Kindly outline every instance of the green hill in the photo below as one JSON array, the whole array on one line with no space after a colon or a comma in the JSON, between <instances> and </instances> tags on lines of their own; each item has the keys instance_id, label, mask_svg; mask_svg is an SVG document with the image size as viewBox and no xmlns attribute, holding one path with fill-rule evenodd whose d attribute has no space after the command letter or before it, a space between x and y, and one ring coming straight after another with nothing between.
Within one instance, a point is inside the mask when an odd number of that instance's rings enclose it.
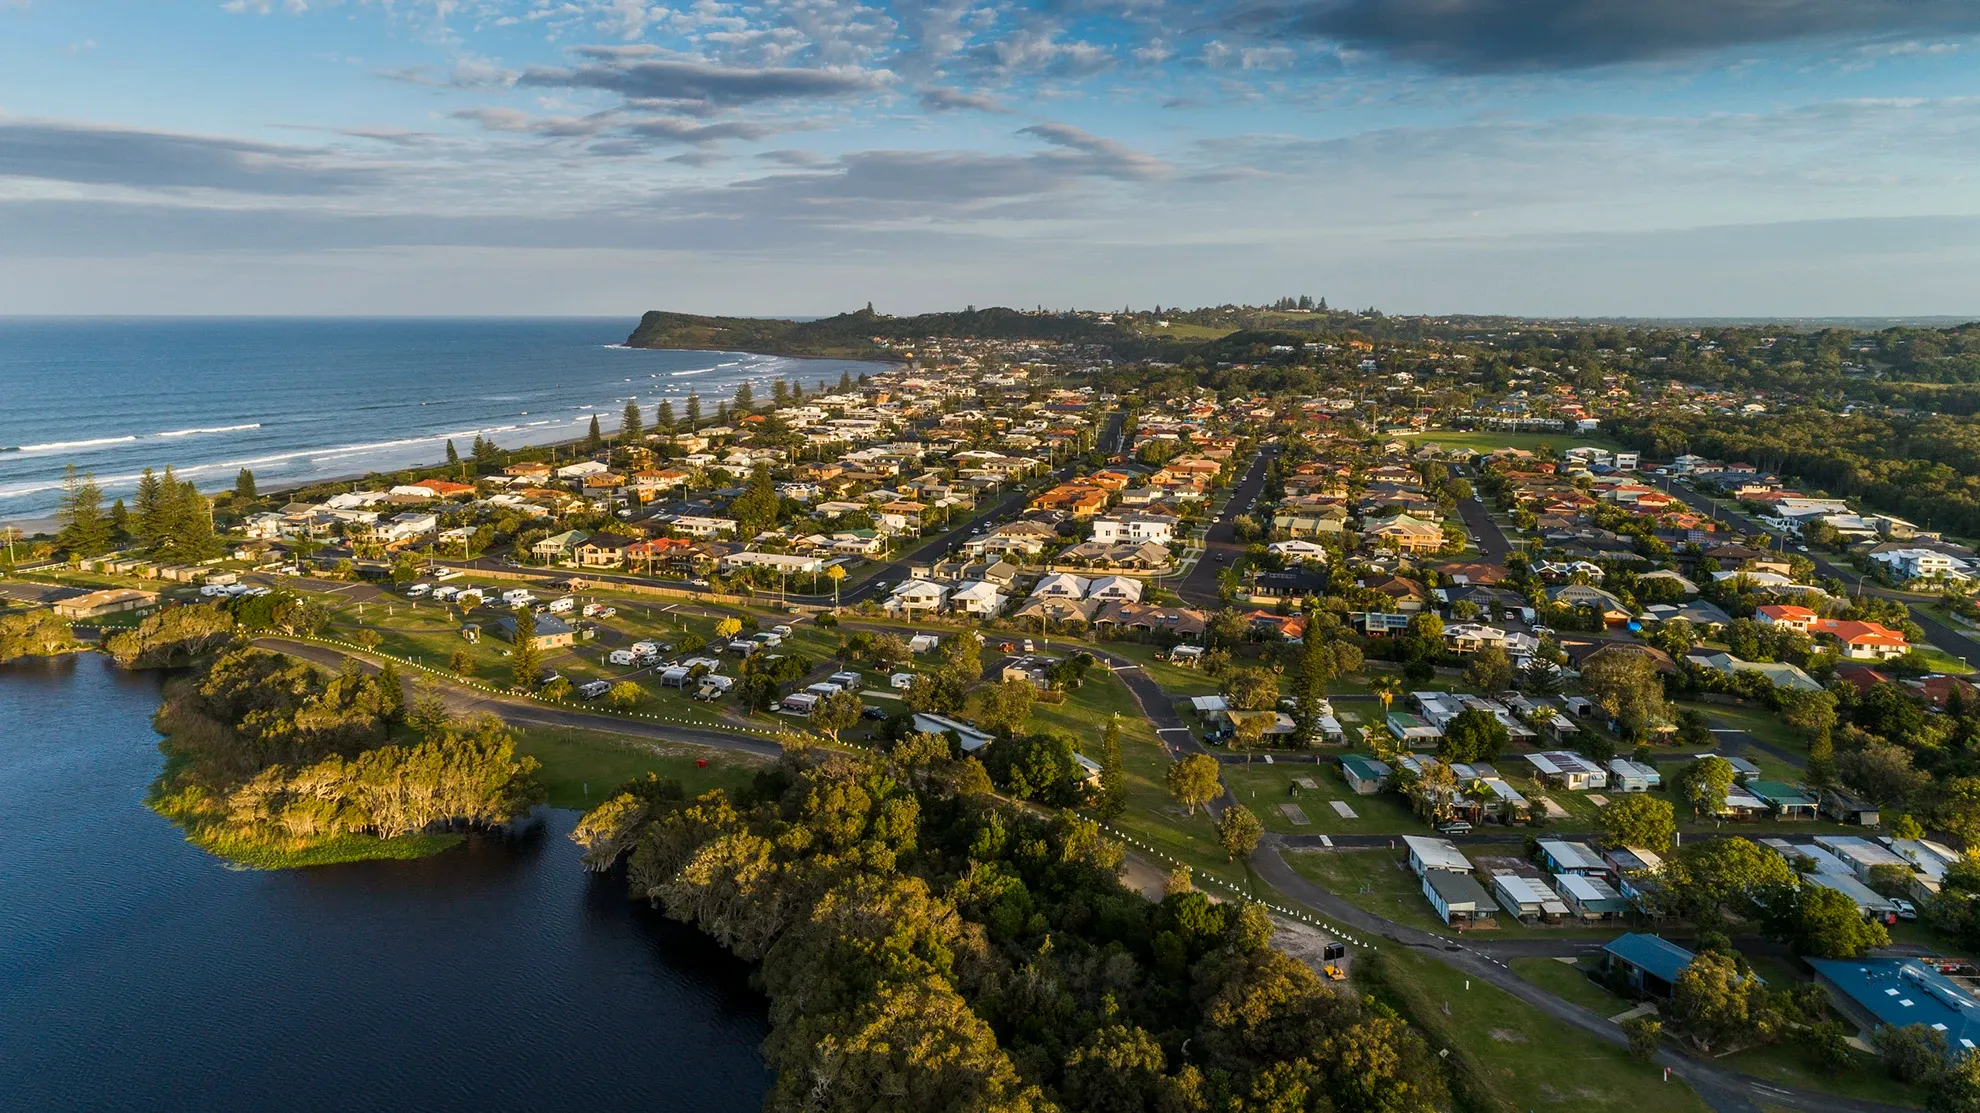
<instances>
[{"instance_id":1,"label":"green hill","mask_svg":"<svg viewBox=\"0 0 1980 1113\"><path fill-rule=\"evenodd\" d=\"M737 351L774 355L881 360L900 358L874 343L874 338L914 341L929 338L1040 340L1079 343L1112 344L1126 339L1129 334L1115 326L1076 316L998 308L898 317L879 315L870 308L811 321L704 316L649 310L626 341L629 347Z\"/></svg>"}]
</instances>

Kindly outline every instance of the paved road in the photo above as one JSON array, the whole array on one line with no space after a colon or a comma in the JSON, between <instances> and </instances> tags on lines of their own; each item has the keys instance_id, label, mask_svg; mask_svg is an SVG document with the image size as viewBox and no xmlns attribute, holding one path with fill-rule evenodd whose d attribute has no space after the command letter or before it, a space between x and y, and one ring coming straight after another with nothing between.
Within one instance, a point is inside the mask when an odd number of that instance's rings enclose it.
<instances>
[{"instance_id":1,"label":"paved road","mask_svg":"<svg viewBox=\"0 0 1980 1113\"><path fill-rule=\"evenodd\" d=\"M1621 1028L1607 1019L1523 980L1484 946L1460 942L1389 921L1357 907L1306 879L1287 864L1276 845L1263 844L1250 860L1255 872L1281 893L1344 925L1406 945L1514 996L1547 1015L1616 1046L1628 1045ZM1757 1113L1761 1103L1812 1113L1917 1113L1902 1106L1845 1098L1778 1086L1755 1077L1692 1058L1667 1048L1655 1060L1689 1085L1719 1113ZM1507 943L1493 943L1490 949L1506 949Z\"/></svg>"},{"instance_id":2,"label":"paved road","mask_svg":"<svg viewBox=\"0 0 1980 1113\"><path fill-rule=\"evenodd\" d=\"M1512 550L1512 546L1501 527L1490 517L1489 510L1475 494L1472 498L1461 500L1458 504L1459 512L1469 531L1476 540L1480 552L1487 561L1503 563ZM1450 465L1451 476L1458 477L1462 474L1457 465Z\"/></svg>"},{"instance_id":3,"label":"paved road","mask_svg":"<svg viewBox=\"0 0 1980 1113\"><path fill-rule=\"evenodd\" d=\"M1188 573L1174 585L1177 594L1190 603L1213 606L1220 601L1218 575L1244 551L1245 546L1236 542L1232 523L1237 516L1248 511L1263 489L1267 465L1278 449L1268 447L1255 456L1245 476L1237 485L1217 519L1207 527L1203 542L1204 550Z\"/></svg>"},{"instance_id":4,"label":"paved road","mask_svg":"<svg viewBox=\"0 0 1980 1113\"><path fill-rule=\"evenodd\" d=\"M1848 565L1838 565L1819 552L1811 550L1803 554L1813 562L1818 576L1835 578L1861 593L1902 602L1908 606L1912 619L1925 631L1929 642L1969 662L1980 661L1980 637L1949 624L1922 609L1916 597L1869 579ZM1769 528L1740 512L1720 506L1698 491L1665 476L1662 481L1668 492L1694 508L1724 520L1751 534L1759 534L1775 538L1777 546L1789 543L1780 531Z\"/></svg>"},{"instance_id":5,"label":"paved road","mask_svg":"<svg viewBox=\"0 0 1980 1113\"><path fill-rule=\"evenodd\" d=\"M547 706L522 698L496 695L457 684L434 674L421 672L419 676L434 682L450 710L460 713L491 712L511 725L563 729L596 730L659 741L682 742L770 757L780 756L783 748L771 740L743 733L654 723L607 714ZM370 658L331 647L279 638L260 638L253 644L338 669L346 658L356 658L369 673L378 671Z\"/></svg>"}]
</instances>

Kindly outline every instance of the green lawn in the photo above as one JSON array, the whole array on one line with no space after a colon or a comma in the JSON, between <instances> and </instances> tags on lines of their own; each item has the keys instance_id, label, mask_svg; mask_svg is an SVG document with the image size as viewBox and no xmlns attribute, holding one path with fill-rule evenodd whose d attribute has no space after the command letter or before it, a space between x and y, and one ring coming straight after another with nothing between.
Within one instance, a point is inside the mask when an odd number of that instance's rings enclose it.
<instances>
[{"instance_id":1,"label":"green lawn","mask_svg":"<svg viewBox=\"0 0 1980 1113\"><path fill-rule=\"evenodd\" d=\"M1743 1051L1719 1060L1722 1065L1784 1085L1852 1098L1915 1106L1925 1105L1925 1094L1918 1087L1904 1085L1891 1078L1870 1053L1856 1052L1857 1061L1840 1072L1829 1073L1820 1068L1803 1049L1789 1041Z\"/></svg>"},{"instance_id":2,"label":"green lawn","mask_svg":"<svg viewBox=\"0 0 1980 1113\"><path fill-rule=\"evenodd\" d=\"M1370 797L1353 794L1342 778L1338 764L1329 757L1318 763L1282 762L1268 765L1256 760L1249 766L1225 765L1223 778L1241 802L1252 809L1270 831L1301 834L1414 834L1427 832L1427 826L1413 815L1400 796L1390 791ZM1293 824L1277 807L1284 803L1295 803L1311 822L1303 826ZM1333 810L1330 801L1345 801L1358 818L1346 819ZM1295 778L1310 778L1318 787L1295 789Z\"/></svg>"},{"instance_id":3,"label":"green lawn","mask_svg":"<svg viewBox=\"0 0 1980 1113\"><path fill-rule=\"evenodd\" d=\"M1402 438L1414 448L1420 448L1425 444L1434 444L1448 448L1465 448L1486 454L1505 447L1532 451L1543 445L1551 446L1557 453L1579 446L1593 446L1613 451L1625 447L1619 442L1600 434L1582 435L1567 433L1513 433L1507 432L1432 430Z\"/></svg>"},{"instance_id":4,"label":"green lawn","mask_svg":"<svg viewBox=\"0 0 1980 1113\"><path fill-rule=\"evenodd\" d=\"M1399 844L1396 849L1333 849L1286 851L1285 860L1297 872L1336 895L1364 909L1410 927L1447 935L1453 931L1442 922L1422 894L1422 882L1407 866L1406 853ZM1498 927L1478 930L1493 938L1611 939L1629 929L1618 921L1604 926L1528 926L1509 916L1500 916ZM1468 849L1467 854L1474 860L1481 855L1519 856L1520 849L1516 844L1501 847Z\"/></svg>"},{"instance_id":5,"label":"green lawn","mask_svg":"<svg viewBox=\"0 0 1980 1113\"><path fill-rule=\"evenodd\" d=\"M650 773L680 781L691 797L717 787L740 788L769 763L765 758L683 743L671 743L597 731L532 728L520 731L518 748L543 763L539 776L547 788L551 806L581 810L595 806L616 786Z\"/></svg>"},{"instance_id":6,"label":"green lawn","mask_svg":"<svg viewBox=\"0 0 1980 1113\"><path fill-rule=\"evenodd\" d=\"M1543 1109L1597 1113L1703 1113L1707 1106L1681 1081L1663 1082L1661 1068L1633 1060L1625 1050L1542 1014L1504 991L1471 979L1432 958L1389 945L1354 964L1354 978L1368 990L1403 1013L1438 1050L1449 1049L1457 1085L1463 1092L1456 1106L1495 1113L1536 1113Z\"/></svg>"},{"instance_id":7,"label":"green lawn","mask_svg":"<svg viewBox=\"0 0 1980 1113\"><path fill-rule=\"evenodd\" d=\"M1586 974L1593 964L1537 957L1512 959L1509 964L1523 979L1560 997L1605 1017L1617 1015L1631 1008L1632 1003L1619 997L1590 979Z\"/></svg>"}]
</instances>

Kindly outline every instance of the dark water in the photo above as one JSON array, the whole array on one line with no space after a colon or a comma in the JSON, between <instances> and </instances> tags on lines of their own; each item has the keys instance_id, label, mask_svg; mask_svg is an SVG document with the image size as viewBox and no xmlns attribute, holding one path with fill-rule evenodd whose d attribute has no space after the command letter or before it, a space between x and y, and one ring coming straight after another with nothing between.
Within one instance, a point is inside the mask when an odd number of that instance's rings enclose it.
<instances>
[{"instance_id":1,"label":"dark water","mask_svg":"<svg viewBox=\"0 0 1980 1113\"><path fill-rule=\"evenodd\" d=\"M161 762L148 718L159 697L155 678L121 673L96 656L0 668L0 1110L30 1110L752 1110L770 1082L755 1049L767 1031L763 1000L747 988L745 968L691 930L627 904L617 879L590 879L565 836L576 816L553 811L527 836L482 840L422 862L367 864L282 873L234 872L191 846L141 802Z\"/></svg>"},{"instance_id":2,"label":"dark water","mask_svg":"<svg viewBox=\"0 0 1980 1113\"><path fill-rule=\"evenodd\" d=\"M819 381L875 369L873 364L708 352L635 350L618 347L636 323L630 319L0 319L0 518L36 518L54 511L65 464L93 474L109 496L129 495L142 468L167 466L208 490L231 486L240 467L252 468L263 488L441 462L448 438L464 453L478 434L509 448L580 437L595 414L607 434L617 430L625 402L637 401L650 422L660 400L670 399L678 418L692 389L710 417L747 380L758 398L770 398L773 379L790 379L811 393Z\"/></svg>"}]
</instances>

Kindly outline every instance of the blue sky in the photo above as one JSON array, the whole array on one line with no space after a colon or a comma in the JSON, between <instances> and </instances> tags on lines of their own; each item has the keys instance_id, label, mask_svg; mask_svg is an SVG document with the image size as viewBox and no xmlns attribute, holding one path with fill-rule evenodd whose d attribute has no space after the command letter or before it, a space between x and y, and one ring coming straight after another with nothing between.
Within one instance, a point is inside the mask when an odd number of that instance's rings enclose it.
<instances>
[{"instance_id":1,"label":"blue sky","mask_svg":"<svg viewBox=\"0 0 1980 1113\"><path fill-rule=\"evenodd\" d=\"M771 0L666 4L626 0L0 0L0 311L27 313L633 313L652 307L731 313L826 313L866 303L893 313L982 304L1103 306L1218 303L1305 293L1396 311L1707 315L1980 314L1980 0Z\"/></svg>"}]
</instances>

